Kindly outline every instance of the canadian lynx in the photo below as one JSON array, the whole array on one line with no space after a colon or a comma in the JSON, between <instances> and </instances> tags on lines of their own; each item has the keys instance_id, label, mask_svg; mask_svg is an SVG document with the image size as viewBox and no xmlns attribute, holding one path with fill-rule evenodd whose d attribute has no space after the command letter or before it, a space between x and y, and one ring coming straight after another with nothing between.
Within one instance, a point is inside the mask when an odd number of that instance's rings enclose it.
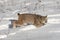
<instances>
[{"instance_id":1,"label":"canadian lynx","mask_svg":"<svg viewBox=\"0 0 60 40\"><path fill-rule=\"evenodd\" d=\"M25 14L19 14L18 12L17 16L18 14L18 20L13 21L13 28L16 28L16 26L24 26L25 24L28 25L29 24L37 26L35 27L40 27L46 24L44 23L47 23L47 16L43 16L34 14L29 14L23 13Z\"/></svg>"}]
</instances>

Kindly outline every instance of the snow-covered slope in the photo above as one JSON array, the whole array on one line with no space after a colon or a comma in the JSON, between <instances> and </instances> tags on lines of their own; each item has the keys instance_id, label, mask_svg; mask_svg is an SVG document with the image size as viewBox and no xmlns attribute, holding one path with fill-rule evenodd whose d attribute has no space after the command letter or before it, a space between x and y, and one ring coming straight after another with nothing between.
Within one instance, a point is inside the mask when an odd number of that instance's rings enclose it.
<instances>
[{"instance_id":1,"label":"snow-covered slope","mask_svg":"<svg viewBox=\"0 0 60 40\"><path fill-rule=\"evenodd\" d=\"M60 40L60 0L41 0L41 3L40 0L0 0L0 39L3 40ZM15 28L17 29L10 28L8 28L12 26L10 26L11 22L12 19L17 19L17 13L25 13L23 12L34 13L41 15L45 15L43 16L48 15L48 20L47 24L38 29L34 28L36 27L32 25L27 26L24 28ZM32 29L33 29L33 30L32 31Z\"/></svg>"}]
</instances>

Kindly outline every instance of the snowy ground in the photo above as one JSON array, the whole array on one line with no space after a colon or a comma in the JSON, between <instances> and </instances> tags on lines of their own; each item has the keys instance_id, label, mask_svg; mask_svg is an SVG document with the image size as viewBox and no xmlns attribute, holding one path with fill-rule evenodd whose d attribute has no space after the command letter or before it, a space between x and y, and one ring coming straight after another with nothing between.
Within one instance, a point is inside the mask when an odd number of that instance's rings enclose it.
<instances>
[{"instance_id":1,"label":"snowy ground","mask_svg":"<svg viewBox=\"0 0 60 40\"><path fill-rule=\"evenodd\" d=\"M0 40L60 40L60 1L58 0L41 0L41 2L39 2L36 0L21 0L23 1L19 0L21 1L17 0L0 0L0 7L1 5L0 10ZM29 25L24 28L18 28L14 29L9 27L11 27L10 23L11 25L11 20L13 19L17 19L17 14L18 12L23 13L24 12L35 13L41 15L48 15L48 20L47 24L38 29L34 28L36 27L32 25ZM34 5L37 3L38 3L38 5ZM38 7L35 7L36 6ZM34 10L34 8L35 8L35 9Z\"/></svg>"}]
</instances>

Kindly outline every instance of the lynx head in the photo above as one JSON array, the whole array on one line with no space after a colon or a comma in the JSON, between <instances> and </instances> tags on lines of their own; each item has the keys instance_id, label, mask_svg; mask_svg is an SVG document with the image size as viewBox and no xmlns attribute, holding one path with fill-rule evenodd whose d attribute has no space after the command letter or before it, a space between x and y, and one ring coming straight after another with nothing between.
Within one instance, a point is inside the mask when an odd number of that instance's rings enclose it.
<instances>
[{"instance_id":1,"label":"lynx head","mask_svg":"<svg viewBox=\"0 0 60 40\"><path fill-rule=\"evenodd\" d=\"M40 19L41 19L41 23L43 23L43 24L47 23L47 16L41 16Z\"/></svg>"}]
</instances>

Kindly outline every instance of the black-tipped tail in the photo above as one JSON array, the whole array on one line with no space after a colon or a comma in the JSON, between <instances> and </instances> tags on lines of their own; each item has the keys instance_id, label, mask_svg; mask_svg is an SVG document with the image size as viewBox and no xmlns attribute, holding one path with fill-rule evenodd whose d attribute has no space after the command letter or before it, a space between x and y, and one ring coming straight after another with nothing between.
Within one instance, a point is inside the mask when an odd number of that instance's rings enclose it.
<instances>
[{"instance_id":1,"label":"black-tipped tail","mask_svg":"<svg viewBox=\"0 0 60 40\"><path fill-rule=\"evenodd\" d=\"M20 15L20 13L17 14Z\"/></svg>"}]
</instances>

